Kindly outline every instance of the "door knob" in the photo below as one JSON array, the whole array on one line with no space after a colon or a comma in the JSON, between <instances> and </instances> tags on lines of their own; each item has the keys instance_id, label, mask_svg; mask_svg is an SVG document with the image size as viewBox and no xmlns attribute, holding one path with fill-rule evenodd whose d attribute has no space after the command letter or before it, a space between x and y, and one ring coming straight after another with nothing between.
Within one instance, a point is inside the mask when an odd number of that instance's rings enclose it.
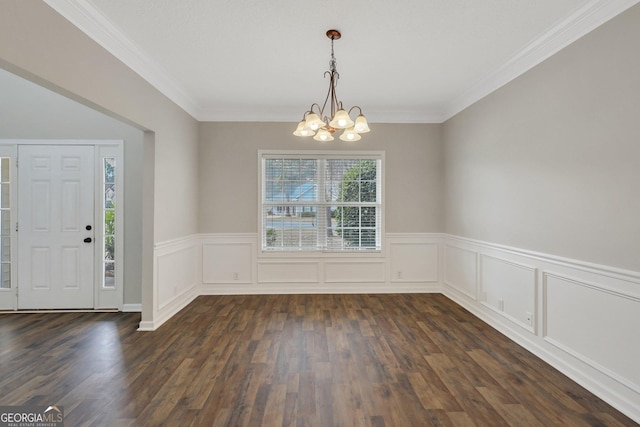
<instances>
[{"instance_id":1,"label":"door knob","mask_svg":"<svg viewBox=\"0 0 640 427\"><path fill-rule=\"evenodd\" d=\"M92 228L92 226L90 225L88 225L85 227L87 231L90 231Z\"/></svg>"},{"instance_id":2,"label":"door knob","mask_svg":"<svg viewBox=\"0 0 640 427\"><path fill-rule=\"evenodd\" d=\"M90 243L92 242L92 238L88 237L84 239L85 244L86 243Z\"/></svg>"}]
</instances>

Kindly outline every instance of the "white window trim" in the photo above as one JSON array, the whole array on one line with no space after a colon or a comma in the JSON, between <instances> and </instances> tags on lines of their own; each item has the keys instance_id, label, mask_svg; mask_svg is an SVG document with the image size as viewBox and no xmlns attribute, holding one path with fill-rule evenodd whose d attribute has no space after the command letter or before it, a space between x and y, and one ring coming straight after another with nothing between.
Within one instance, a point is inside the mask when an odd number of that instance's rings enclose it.
<instances>
[{"instance_id":1,"label":"white window trim","mask_svg":"<svg viewBox=\"0 0 640 427\"><path fill-rule=\"evenodd\" d=\"M385 156L385 151L351 151L299 150L258 150L257 167L258 174L257 203L257 224L258 236L257 249L259 257L268 258L345 258L351 257L360 258L385 258L385 176L385 169L386 165ZM262 197L265 189L263 163L263 158L275 156L285 158L310 158L314 159L320 156L326 159L343 159L351 157L361 159L381 160L379 190L381 198L380 209L380 227L379 231L380 243L380 250L342 251L331 250L299 251L291 250L271 251L262 249L263 222L262 211Z\"/></svg>"}]
</instances>

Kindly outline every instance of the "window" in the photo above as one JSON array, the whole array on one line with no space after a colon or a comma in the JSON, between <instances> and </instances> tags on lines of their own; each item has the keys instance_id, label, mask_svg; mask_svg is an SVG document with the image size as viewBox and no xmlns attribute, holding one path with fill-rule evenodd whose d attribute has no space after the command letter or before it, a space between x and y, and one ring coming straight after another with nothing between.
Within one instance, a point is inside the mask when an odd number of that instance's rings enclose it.
<instances>
[{"instance_id":1,"label":"window","mask_svg":"<svg viewBox=\"0 0 640 427\"><path fill-rule=\"evenodd\" d=\"M0 289L7 289L11 288L11 208L10 204L11 198L10 189L11 185L10 172L10 165L11 159L7 157L0 157Z\"/></svg>"},{"instance_id":2,"label":"window","mask_svg":"<svg viewBox=\"0 0 640 427\"><path fill-rule=\"evenodd\" d=\"M381 251L382 201L382 154L309 154L304 152L299 154L283 154L261 153L261 230L263 251Z\"/></svg>"},{"instance_id":3,"label":"window","mask_svg":"<svg viewBox=\"0 0 640 427\"><path fill-rule=\"evenodd\" d=\"M113 157L106 157L102 159L103 161L103 181L102 186L104 194L103 215L103 240L104 244L103 269L103 288L116 288L115 277L115 253L116 243L115 239L116 219L116 211L115 207L116 199L116 159Z\"/></svg>"}]
</instances>

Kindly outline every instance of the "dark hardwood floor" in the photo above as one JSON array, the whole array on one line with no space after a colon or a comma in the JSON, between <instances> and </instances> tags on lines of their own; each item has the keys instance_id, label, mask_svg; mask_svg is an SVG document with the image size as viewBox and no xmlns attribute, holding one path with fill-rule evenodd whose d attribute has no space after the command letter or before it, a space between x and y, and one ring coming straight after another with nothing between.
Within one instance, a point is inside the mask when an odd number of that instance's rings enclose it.
<instances>
[{"instance_id":1,"label":"dark hardwood floor","mask_svg":"<svg viewBox=\"0 0 640 427\"><path fill-rule=\"evenodd\" d=\"M445 297L437 294L405 295L321 295L201 296L155 332L136 332L140 314L120 313L18 314L0 315L0 405L64 405L66 426L376 426L631 426L635 423Z\"/></svg>"}]
</instances>

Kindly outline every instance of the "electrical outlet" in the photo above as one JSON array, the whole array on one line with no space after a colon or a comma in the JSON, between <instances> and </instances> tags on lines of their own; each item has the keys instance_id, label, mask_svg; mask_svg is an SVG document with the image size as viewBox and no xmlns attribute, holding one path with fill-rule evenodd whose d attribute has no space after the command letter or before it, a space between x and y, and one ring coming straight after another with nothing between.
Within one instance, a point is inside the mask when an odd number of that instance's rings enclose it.
<instances>
[{"instance_id":1,"label":"electrical outlet","mask_svg":"<svg viewBox=\"0 0 640 427\"><path fill-rule=\"evenodd\" d=\"M532 314L529 312L527 312L526 315L526 319L528 324L531 325L532 325Z\"/></svg>"},{"instance_id":2,"label":"electrical outlet","mask_svg":"<svg viewBox=\"0 0 640 427\"><path fill-rule=\"evenodd\" d=\"M499 299L498 302L499 309L500 311L504 311L504 301L503 299Z\"/></svg>"},{"instance_id":3,"label":"electrical outlet","mask_svg":"<svg viewBox=\"0 0 640 427\"><path fill-rule=\"evenodd\" d=\"M397 279L402 279L402 271L397 271L396 276Z\"/></svg>"},{"instance_id":4,"label":"electrical outlet","mask_svg":"<svg viewBox=\"0 0 640 427\"><path fill-rule=\"evenodd\" d=\"M239 280L239 274L238 272L234 272L233 275L233 280Z\"/></svg>"}]
</instances>

